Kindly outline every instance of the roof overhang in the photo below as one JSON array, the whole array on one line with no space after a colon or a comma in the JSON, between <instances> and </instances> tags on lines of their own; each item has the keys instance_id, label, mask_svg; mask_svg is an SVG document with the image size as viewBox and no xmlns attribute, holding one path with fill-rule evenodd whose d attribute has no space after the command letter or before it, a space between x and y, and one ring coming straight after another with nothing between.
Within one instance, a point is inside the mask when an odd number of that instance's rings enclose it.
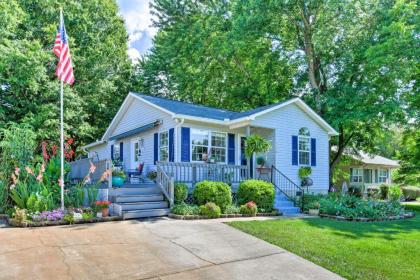
<instances>
[{"instance_id":1,"label":"roof overhang","mask_svg":"<svg viewBox=\"0 0 420 280\"><path fill-rule=\"evenodd\" d=\"M101 141L98 141L88 144L84 146L82 146L82 149L85 150L95 147L100 145L105 144L108 142L104 140L99 140Z\"/></svg>"},{"instance_id":2,"label":"roof overhang","mask_svg":"<svg viewBox=\"0 0 420 280\"><path fill-rule=\"evenodd\" d=\"M109 138L110 141L118 140L124 138L143 132L154 129L154 128L159 126L163 122L160 120L156 120L156 121L137 128L115 135Z\"/></svg>"}]
</instances>

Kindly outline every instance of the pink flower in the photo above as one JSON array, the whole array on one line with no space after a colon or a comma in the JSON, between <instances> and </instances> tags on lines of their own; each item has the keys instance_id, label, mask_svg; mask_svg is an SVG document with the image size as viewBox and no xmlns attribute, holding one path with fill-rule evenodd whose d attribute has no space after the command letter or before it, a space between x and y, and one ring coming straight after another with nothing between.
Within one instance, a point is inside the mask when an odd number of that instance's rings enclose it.
<instances>
[{"instance_id":1,"label":"pink flower","mask_svg":"<svg viewBox=\"0 0 420 280\"><path fill-rule=\"evenodd\" d=\"M44 162L41 166L40 173L44 173L45 171L45 166Z\"/></svg>"},{"instance_id":2,"label":"pink flower","mask_svg":"<svg viewBox=\"0 0 420 280\"><path fill-rule=\"evenodd\" d=\"M17 178L13 172L11 176L13 184L16 184L17 180Z\"/></svg>"},{"instance_id":3,"label":"pink flower","mask_svg":"<svg viewBox=\"0 0 420 280\"><path fill-rule=\"evenodd\" d=\"M90 166L89 173L92 174L95 172L96 168L96 167L92 162L91 160L90 162Z\"/></svg>"},{"instance_id":4,"label":"pink flower","mask_svg":"<svg viewBox=\"0 0 420 280\"><path fill-rule=\"evenodd\" d=\"M106 180L108 179L111 172L111 171L112 170L109 169L105 170L101 176L100 180L101 182Z\"/></svg>"},{"instance_id":5,"label":"pink flower","mask_svg":"<svg viewBox=\"0 0 420 280\"><path fill-rule=\"evenodd\" d=\"M16 187L15 184L13 184L10 186L10 190L12 190Z\"/></svg>"},{"instance_id":6,"label":"pink flower","mask_svg":"<svg viewBox=\"0 0 420 280\"><path fill-rule=\"evenodd\" d=\"M43 178L43 177L42 173L39 173L36 179L38 182L42 182Z\"/></svg>"},{"instance_id":7,"label":"pink flower","mask_svg":"<svg viewBox=\"0 0 420 280\"><path fill-rule=\"evenodd\" d=\"M64 187L64 183L62 179L60 177L58 180L58 183L60 187Z\"/></svg>"},{"instance_id":8,"label":"pink flower","mask_svg":"<svg viewBox=\"0 0 420 280\"><path fill-rule=\"evenodd\" d=\"M19 176L20 170L20 168L19 167L15 167L15 175L18 176Z\"/></svg>"},{"instance_id":9,"label":"pink flower","mask_svg":"<svg viewBox=\"0 0 420 280\"><path fill-rule=\"evenodd\" d=\"M28 174L32 174L33 175L34 174L31 168L27 166L25 166L25 169Z\"/></svg>"}]
</instances>

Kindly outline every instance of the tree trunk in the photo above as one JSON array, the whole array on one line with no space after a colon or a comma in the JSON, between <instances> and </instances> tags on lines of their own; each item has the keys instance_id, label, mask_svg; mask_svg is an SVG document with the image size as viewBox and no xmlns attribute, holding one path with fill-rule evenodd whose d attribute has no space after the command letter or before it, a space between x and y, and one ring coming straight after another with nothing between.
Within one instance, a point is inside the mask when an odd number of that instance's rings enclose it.
<instances>
[{"instance_id":1,"label":"tree trunk","mask_svg":"<svg viewBox=\"0 0 420 280\"><path fill-rule=\"evenodd\" d=\"M336 153L330 163L329 170L329 180L330 184L332 183L333 173L334 171L341 159L344 151L354 134L353 133L349 135L346 140L346 135L345 135L343 126L341 125L340 124L339 131L337 150Z\"/></svg>"}]
</instances>

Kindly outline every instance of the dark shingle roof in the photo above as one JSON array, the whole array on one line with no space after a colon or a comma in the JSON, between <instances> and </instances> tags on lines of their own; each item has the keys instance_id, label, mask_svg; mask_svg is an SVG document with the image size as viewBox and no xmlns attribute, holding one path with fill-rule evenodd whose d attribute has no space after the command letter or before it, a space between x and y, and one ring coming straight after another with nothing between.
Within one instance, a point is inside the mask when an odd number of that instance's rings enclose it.
<instances>
[{"instance_id":1,"label":"dark shingle roof","mask_svg":"<svg viewBox=\"0 0 420 280\"><path fill-rule=\"evenodd\" d=\"M173 113L178 114L188 115L189 116L207 118L217 120L226 120L224 119L232 120L248 116L265 110L278 105L282 103L272 104L247 111L243 112L237 112L216 108L199 105L158 97L143 94L133 93L156 105Z\"/></svg>"}]
</instances>

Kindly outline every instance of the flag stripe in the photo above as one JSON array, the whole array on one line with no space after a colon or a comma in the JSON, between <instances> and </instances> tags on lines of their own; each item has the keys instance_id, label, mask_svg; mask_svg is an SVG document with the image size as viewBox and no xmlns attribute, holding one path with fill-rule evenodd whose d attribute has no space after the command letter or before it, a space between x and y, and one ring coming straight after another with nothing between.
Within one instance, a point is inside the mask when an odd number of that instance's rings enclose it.
<instances>
[{"instance_id":1,"label":"flag stripe","mask_svg":"<svg viewBox=\"0 0 420 280\"><path fill-rule=\"evenodd\" d=\"M60 25L59 30L56 36L53 49L54 54L60 59L57 64L56 73L58 79L68 84L73 84L75 80L74 77L69 46L68 45L68 40L64 24L64 20L62 16L60 19Z\"/></svg>"}]
</instances>

